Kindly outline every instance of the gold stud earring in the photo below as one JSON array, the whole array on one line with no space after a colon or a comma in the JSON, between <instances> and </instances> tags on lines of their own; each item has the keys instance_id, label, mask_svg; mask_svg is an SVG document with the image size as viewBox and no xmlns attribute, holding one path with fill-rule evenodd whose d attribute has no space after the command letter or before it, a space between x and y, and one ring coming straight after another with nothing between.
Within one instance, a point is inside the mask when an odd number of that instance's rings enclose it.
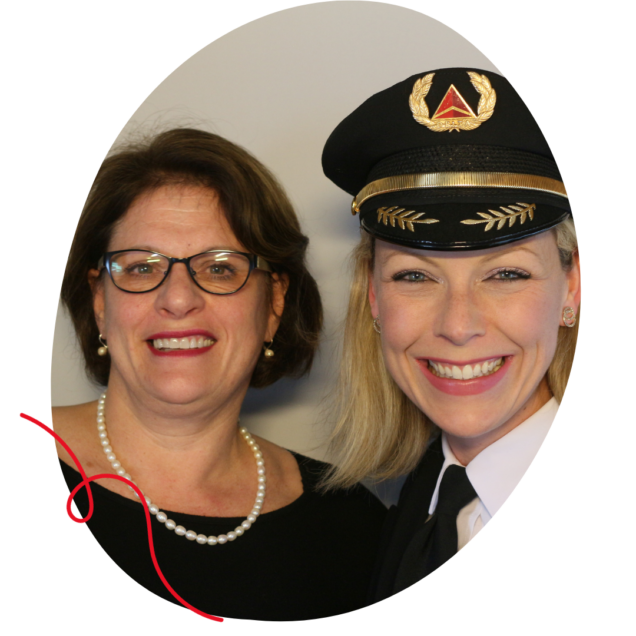
<instances>
[{"instance_id":1,"label":"gold stud earring","mask_svg":"<svg viewBox=\"0 0 636 636\"><path fill-rule=\"evenodd\" d=\"M375 331L379 334L381 334L381 328L380 323L379 316L373 319L373 327Z\"/></svg>"},{"instance_id":2,"label":"gold stud earring","mask_svg":"<svg viewBox=\"0 0 636 636\"><path fill-rule=\"evenodd\" d=\"M102 338L102 334L99 334L99 341L102 346L98 348L97 352L99 356L103 356L107 355L108 351L108 347L106 343Z\"/></svg>"},{"instance_id":3,"label":"gold stud earring","mask_svg":"<svg viewBox=\"0 0 636 636\"><path fill-rule=\"evenodd\" d=\"M568 306L563 309L562 316L563 321L565 326L571 328L575 326L577 321L576 313L573 308Z\"/></svg>"},{"instance_id":4,"label":"gold stud earring","mask_svg":"<svg viewBox=\"0 0 636 636\"><path fill-rule=\"evenodd\" d=\"M266 344L263 346L264 352L264 356L267 358L272 358L275 354L273 350L271 348L272 342L273 344L273 339L268 343L270 344Z\"/></svg>"}]
</instances>

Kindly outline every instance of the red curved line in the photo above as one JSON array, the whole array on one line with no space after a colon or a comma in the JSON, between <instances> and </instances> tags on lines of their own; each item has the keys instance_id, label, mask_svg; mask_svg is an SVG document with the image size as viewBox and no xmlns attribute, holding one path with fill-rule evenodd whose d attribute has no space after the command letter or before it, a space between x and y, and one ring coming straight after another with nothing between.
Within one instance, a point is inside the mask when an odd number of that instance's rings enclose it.
<instances>
[{"instance_id":1,"label":"red curved line","mask_svg":"<svg viewBox=\"0 0 636 636\"><path fill-rule=\"evenodd\" d=\"M175 592L164 576L160 568L155 554L150 515L148 505L142 492L133 482L119 475L101 474L87 477L81 464L73 452L63 439L49 427L29 415L21 413L21 417L39 426L54 437L65 449L73 459L82 477L82 482L76 486L70 494L67 503L67 512L73 521L80 523L86 523L92 516L94 508L90 482L99 479L113 479L121 481L132 488L137 494L143 506L146 518L149 548L153 564L157 573L167 590L184 606L195 613L207 619L223 622L223 618L208 614L191 605ZM77 517L72 513L71 504L78 491L85 486L89 499L89 511L85 518Z\"/></svg>"},{"instance_id":2,"label":"red curved line","mask_svg":"<svg viewBox=\"0 0 636 636\"><path fill-rule=\"evenodd\" d=\"M20 416L37 425L50 434L59 442L70 455L82 477L82 484L87 481L87 476L81 464L72 450L69 446L55 431L31 416L21 413ZM72 495L67 502L67 512L71 519L77 523L84 523L88 521L92 518L94 507L92 492L90 486L86 483L87 493L89 501L89 509L87 515L83 518L75 516L71 509L71 504L73 497Z\"/></svg>"}]
</instances>

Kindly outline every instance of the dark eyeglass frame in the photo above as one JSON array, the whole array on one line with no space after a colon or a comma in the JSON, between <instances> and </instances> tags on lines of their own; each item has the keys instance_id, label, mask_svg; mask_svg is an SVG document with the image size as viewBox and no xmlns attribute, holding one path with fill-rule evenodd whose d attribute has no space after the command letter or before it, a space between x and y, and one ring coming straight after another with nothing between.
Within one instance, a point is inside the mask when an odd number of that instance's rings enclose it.
<instances>
[{"instance_id":1,"label":"dark eyeglass frame","mask_svg":"<svg viewBox=\"0 0 636 636\"><path fill-rule=\"evenodd\" d=\"M254 269L258 269L270 273L274 272L271 265L261 257L257 255L229 249L208 250L188 257L182 258L171 257L155 251L139 249L126 249L114 251L104 253L97 264L97 269L100 270L106 269L113 284L120 290L126 293L137 294L147 293L155 290L163 284L168 277L174 264L179 263L183 263L194 283L203 291L215 295L230 295L235 293L244 287ZM196 279L195 275L190 267L190 261L195 258L207 254L213 254L215 253L222 253L237 254L245 257L248 259L250 266L246 279L239 288L231 292L213 292L202 287ZM121 288L116 282L111 270L111 260L114 255L125 252L141 252L150 254L160 256L168 260L169 264L162 280L154 287L150 289L142 291L132 291Z\"/></svg>"}]
</instances>

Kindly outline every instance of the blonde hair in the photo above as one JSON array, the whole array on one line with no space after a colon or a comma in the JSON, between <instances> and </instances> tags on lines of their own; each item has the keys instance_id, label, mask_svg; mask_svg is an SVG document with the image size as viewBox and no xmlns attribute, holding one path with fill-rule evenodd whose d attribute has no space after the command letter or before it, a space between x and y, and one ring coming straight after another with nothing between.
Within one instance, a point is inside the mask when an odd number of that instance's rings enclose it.
<instances>
[{"instance_id":1,"label":"blonde hair","mask_svg":"<svg viewBox=\"0 0 636 636\"><path fill-rule=\"evenodd\" d=\"M437 427L401 390L386 369L382 355L380 339L374 331L368 296L368 282L374 259L374 239L363 231L361 241L352 253L353 278L344 329L344 340L335 405L336 423L329 441L330 454L334 465L323 481L323 488L348 487L367 477L382 480L408 473L417 465ZM561 402L572 365L578 330L578 322L574 328L560 327L555 354L547 373L547 380L554 397ZM555 234L562 267L566 272L571 269L578 247L573 221L569 218L552 230Z\"/></svg>"}]
</instances>

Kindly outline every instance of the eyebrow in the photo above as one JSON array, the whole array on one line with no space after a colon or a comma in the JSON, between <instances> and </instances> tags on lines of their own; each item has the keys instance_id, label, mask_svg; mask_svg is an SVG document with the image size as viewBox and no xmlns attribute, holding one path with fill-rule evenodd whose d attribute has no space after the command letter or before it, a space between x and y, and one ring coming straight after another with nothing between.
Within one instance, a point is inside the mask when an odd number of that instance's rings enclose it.
<instances>
[{"instance_id":1,"label":"eyebrow","mask_svg":"<svg viewBox=\"0 0 636 636\"><path fill-rule=\"evenodd\" d=\"M381 264L387 264L392 258L400 256L411 256L421 261L434 265L436 260L443 257L436 256L432 257L426 256L426 251L394 250L380 260ZM499 257L505 256L511 253L524 251L539 259L542 257L536 251L526 246L516 246L514 245L504 250L494 252L483 257L483 262L488 262ZM463 255L471 255L476 251L466 250L452 252L445 252L445 257L459 257Z\"/></svg>"},{"instance_id":2,"label":"eyebrow","mask_svg":"<svg viewBox=\"0 0 636 636\"><path fill-rule=\"evenodd\" d=\"M514 246L513 244L510 248L487 255L483 260L486 262L494 259L500 256L504 256L509 254L513 252L518 252L523 251L528 253L535 257L540 259L541 257L537 252L529 247L525 246Z\"/></svg>"},{"instance_id":3,"label":"eyebrow","mask_svg":"<svg viewBox=\"0 0 636 636\"><path fill-rule=\"evenodd\" d=\"M235 248L225 247L226 246L220 247L216 246L207 248L195 253L196 254L200 254L212 251L235 251L242 252L245 250ZM142 246L135 246L128 248L126 248L122 251L134 250L138 250L151 252L156 253L162 253L161 251L154 248L150 246L144 245Z\"/></svg>"},{"instance_id":4,"label":"eyebrow","mask_svg":"<svg viewBox=\"0 0 636 636\"><path fill-rule=\"evenodd\" d=\"M379 259L382 264L386 264L392 259L396 257L403 256L412 256L420 260L428 262L432 264L431 258L426 256L422 251L414 252L403 250L394 250L387 255Z\"/></svg>"}]
</instances>

